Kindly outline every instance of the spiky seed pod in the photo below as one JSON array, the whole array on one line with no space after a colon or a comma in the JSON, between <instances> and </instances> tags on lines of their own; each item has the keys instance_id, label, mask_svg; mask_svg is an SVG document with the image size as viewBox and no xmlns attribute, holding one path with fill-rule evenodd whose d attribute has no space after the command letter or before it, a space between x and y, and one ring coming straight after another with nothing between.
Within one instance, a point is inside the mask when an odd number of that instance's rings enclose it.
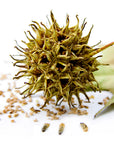
<instances>
[{"instance_id":1,"label":"spiky seed pod","mask_svg":"<svg viewBox=\"0 0 114 144\"><path fill-rule=\"evenodd\" d=\"M87 36L82 36L83 30L86 24L85 19L80 28L79 25L79 19L77 15L76 16L77 20L77 24L73 27L69 27L69 17L67 14L66 22L66 26L60 27L56 21L51 10L50 16L51 14L51 19L52 23L48 29L43 23L39 24L38 22L34 21L30 25L34 32L36 36L34 38L30 31L28 31L30 36L29 38L25 32L28 42L21 41L26 45L26 49L18 45L15 48L24 55L19 55L25 58L20 59L14 58L16 57L11 56L15 61L14 65L23 69L17 73L14 78L18 79L22 77L28 77L28 81L24 83L29 87L21 93L26 97L35 93L42 90L45 92L45 96L46 100L42 108L46 105L53 96L56 96L56 106L64 99L68 101L69 107L73 106L71 100L73 93L77 98L81 105L81 101L78 93L83 93L89 102L89 99L85 91L89 88L94 91L99 91L98 84L94 86L94 83L97 83L94 77L93 72L97 70L100 64L97 60L97 57L92 57L97 53L103 49L95 49L87 44L88 42L93 25L91 28Z\"/></svg>"}]
</instances>

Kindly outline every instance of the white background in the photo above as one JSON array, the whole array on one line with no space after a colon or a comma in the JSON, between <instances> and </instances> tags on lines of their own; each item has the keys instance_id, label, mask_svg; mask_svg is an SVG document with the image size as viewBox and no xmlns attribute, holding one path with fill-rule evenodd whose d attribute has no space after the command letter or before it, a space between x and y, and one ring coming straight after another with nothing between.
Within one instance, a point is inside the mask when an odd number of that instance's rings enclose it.
<instances>
[{"instance_id":1,"label":"white background","mask_svg":"<svg viewBox=\"0 0 114 144\"><path fill-rule=\"evenodd\" d=\"M46 16L50 17L50 10L52 10L58 22L61 26L65 25L66 14L69 14L70 18L71 25L75 25L77 21L76 20L75 15L78 14L81 23L86 16L88 22L87 26L85 30L86 35L93 23L94 26L89 43L93 45L101 40L104 45L110 42L114 41L114 4L113 0L56 0L58 1L50 0L1 0L0 3L0 73L8 72L12 73L12 69L10 67L10 61L9 54L13 54L11 53L14 52L14 47L15 43L14 40L20 41L25 39L24 31L30 30L29 25L33 19L39 22L43 21L44 25L48 23ZM93 116L97 110L96 106L92 105L90 111L90 115L81 117L77 116L66 116L59 121L55 122L51 122L52 126L49 131L45 134L40 133L41 127L44 121L42 116L42 123L34 123L28 120L21 119L15 125L7 124L7 120L0 122L0 139L5 140L1 143L21 143L21 144L30 142L39 143L67 143L65 142L74 143L89 143L87 144L94 143L105 143L107 142L112 143L113 139L114 119L114 111L112 110L113 106L109 109L109 113L105 113L101 116L93 120ZM60 122L65 122L66 126L65 133L61 136L57 136L57 129ZM89 127L88 133L83 133L79 125L82 120L87 123ZM7 62L7 66L5 66L4 62ZM96 97L100 96L96 93ZM107 92L105 96L108 96Z\"/></svg>"}]
</instances>

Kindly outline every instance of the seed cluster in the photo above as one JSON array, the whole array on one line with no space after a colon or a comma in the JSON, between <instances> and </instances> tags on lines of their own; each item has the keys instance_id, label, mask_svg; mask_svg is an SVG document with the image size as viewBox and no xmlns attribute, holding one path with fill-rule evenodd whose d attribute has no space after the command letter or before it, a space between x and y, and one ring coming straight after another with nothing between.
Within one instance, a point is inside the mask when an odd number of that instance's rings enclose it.
<instances>
[{"instance_id":1,"label":"seed cluster","mask_svg":"<svg viewBox=\"0 0 114 144\"><path fill-rule=\"evenodd\" d=\"M68 109L67 111L66 107L67 106L62 104L62 105L58 107L55 107L55 102L56 102L54 98L52 98L50 99L50 103L52 106L53 110L49 108L44 108L40 109L41 106L40 101L36 100L36 103L34 103L33 98L35 97L30 96L26 99L21 98L19 94L20 92L20 91L16 89L15 90L16 86L15 80L12 87L12 82L7 82L8 79L6 79L7 85L8 83L8 87L5 91L1 89L0 92L0 97L6 98L6 104L2 110L0 110L0 115L7 115L7 116L11 122L12 123L16 123L17 119L22 115L23 115L27 118L29 118L34 116L33 121L33 122L37 123L40 120L38 116L41 112L46 112L46 117L50 120L57 120L61 119L61 116L66 114L84 115L88 115L88 106L85 104L89 101L80 100L82 101L80 106L76 106L75 108ZM65 125L66 124L62 123L58 126L58 134L60 135L63 133ZM50 125L50 123L44 123L44 124L41 131L44 132L46 132L47 129ZM87 128L84 124L80 124L84 131L88 131L88 126ZM104 98L102 104L104 104L104 106L109 99L109 97L105 97L107 98ZM45 101L45 98L42 96L40 96L40 99L44 101ZM75 100L74 97L73 96L71 100L74 104ZM92 95L88 98L93 99L94 99L94 96ZM25 108L28 104L29 108L29 110L25 110L27 109ZM10 94L9 95L9 97L6 97L6 93ZM29 106L31 103L34 106ZM3 83L3 79L1 82ZM65 99L64 102L66 102ZM101 103L100 101L99 104Z\"/></svg>"},{"instance_id":2,"label":"seed cluster","mask_svg":"<svg viewBox=\"0 0 114 144\"><path fill-rule=\"evenodd\" d=\"M28 42L22 41L26 47L24 48L18 45L15 47L20 53L20 59L16 58L16 56L11 56L15 62L14 61L14 66L20 67L22 69L15 75L14 79L18 79L24 77L28 77L28 81L24 83L27 87L21 94L25 97L29 96L42 90L44 91L45 102L42 108L50 101L53 96L56 96L56 105L60 105L63 100L67 101L70 108L75 106L74 105L71 100L73 95L77 96L80 106L81 104L81 100L78 93L83 93L89 102L89 97L87 96L86 91L88 88L94 91L99 91L99 87L97 83L93 74L94 70L95 71L99 69L97 67L101 64L97 61L97 57L92 57L97 53L104 49L99 48L95 49L93 47L95 46L88 46L88 42L93 25L86 37L82 35L86 24L85 18L80 28L79 23L79 19L77 15L76 16L77 20L77 24L73 27L69 27L69 17L67 14L66 22L66 26L62 27L59 26L51 10L50 16L51 14L51 19L52 23L50 23L50 27L48 29L41 21L41 24L35 21L30 25L34 32L35 36L32 35L30 31L28 31L30 38L25 31Z\"/></svg>"},{"instance_id":3,"label":"seed cluster","mask_svg":"<svg viewBox=\"0 0 114 144\"><path fill-rule=\"evenodd\" d=\"M62 105L58 107L55 107L55 103L56 103L55 99L53 98L50 99L50 103L51 103L54 110L54 111L48 108L44 108L40 109L41 107L41 105L39 101L37 99L36 104L36 105L30 107L29 110L30 111L26 111L24 107L27 105L28 105L33 102L32 96L30 96L26 99L23 99L23 97L16 96L20 94L20 90L16 89L16 84L14 80L13 85L9 81L8 86L8 87L6 91L0 90L0 95L1 97L6 98L6 104L3 109L3 110L0 111L0 115L5 114L11 119L11 122L16 122L16 120L15 118L22 114L23 114L28 118L36 114L38 114L44 111L45 113L46 111L46 116L51 120L59 120L61 115L68 114L68 113L71 114L83 115L87 115L88 113L87 111L88 107L84 105L80 105L80 107L71 108L69 111L67 111L65 105ZM40 100L41 98L44 102L45 100L46 99L42 96L40 96ZM6 97L5 95L8 91L9 95L7 98ZM38 122L38 119L36 118L35 117L34 122ZM72 96L72 101L74 104L74 99ZM86 110L80 110L84 108ZM8 80L7 78L6 80ZM65 100L64 101L65 103Z\"/></svg>"}]
</instances>

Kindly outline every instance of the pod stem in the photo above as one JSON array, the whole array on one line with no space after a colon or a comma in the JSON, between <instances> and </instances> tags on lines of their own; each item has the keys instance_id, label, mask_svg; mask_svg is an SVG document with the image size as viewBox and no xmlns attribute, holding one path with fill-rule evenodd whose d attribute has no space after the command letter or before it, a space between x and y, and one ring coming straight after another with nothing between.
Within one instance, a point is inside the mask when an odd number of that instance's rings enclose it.
<instances>
[{"instance_id":1,"label":"pod stem","mask_svg":"<svg viewBox=\"0 0 114 144\"><path fill-rule=\"evenodd\" d=\"M114 45L114 42L112 42L100 48L95 51L91 52L89 55L90 57L98 53L111 46Z\"/></svg>"}]
</instances>

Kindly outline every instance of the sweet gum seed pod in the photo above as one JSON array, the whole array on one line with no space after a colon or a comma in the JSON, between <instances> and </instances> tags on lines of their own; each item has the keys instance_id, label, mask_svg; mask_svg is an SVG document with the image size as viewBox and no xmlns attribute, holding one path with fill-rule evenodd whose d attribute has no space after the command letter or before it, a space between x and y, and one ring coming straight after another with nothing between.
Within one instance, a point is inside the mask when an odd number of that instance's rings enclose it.
<instances>
[{"instance_id":1,"label":"sweet gum seed pod","mask_svg":"<svg viewBox=\"0 0 114 144\"><path fill-rule=\"evenodd\" d=\"M83 93L89 102L89 98L85 92L89 89L94 91L100 91L99 86L94 76L93 72L98 71L98 66L102 64L97 60L98 56L93 56L101 51L114 44L114 42L102 47L103 48L98 48L94 49L94 46L89 46L88 43L89 39L93 26L91 28L89 32L86 36L83 36L83 31L87 22L83 21L83 22L80 28L79 24L79 20L78 15L76 15L77 23L74 27L69 27L69 17L67 14L66 21L66 26L60 27L51 10L50 14L51 20L50 27L48 28L42 23L39 24L38 22L34 21L30 25L35 35L34 37L30 31L24 33L29 41L21 41L25 44L25 48L21 47L16 41L17 45L15 48L21 53L19 58L11 55L12 59L15 61L13 65L22 69L15 75L14 79L19 79L24 77L28 77L27 81L24 84L28 87L21 93L25 98L42 90L44 91L45 102L42 108L48 103L53 96L56 96L56 105L60 105L62 101L66 100L70 108L75 106L74 105L71 99L74 94L77 98L79 103L81 106L81 100L79 94Z\"/></svg>"}]
</instances>

